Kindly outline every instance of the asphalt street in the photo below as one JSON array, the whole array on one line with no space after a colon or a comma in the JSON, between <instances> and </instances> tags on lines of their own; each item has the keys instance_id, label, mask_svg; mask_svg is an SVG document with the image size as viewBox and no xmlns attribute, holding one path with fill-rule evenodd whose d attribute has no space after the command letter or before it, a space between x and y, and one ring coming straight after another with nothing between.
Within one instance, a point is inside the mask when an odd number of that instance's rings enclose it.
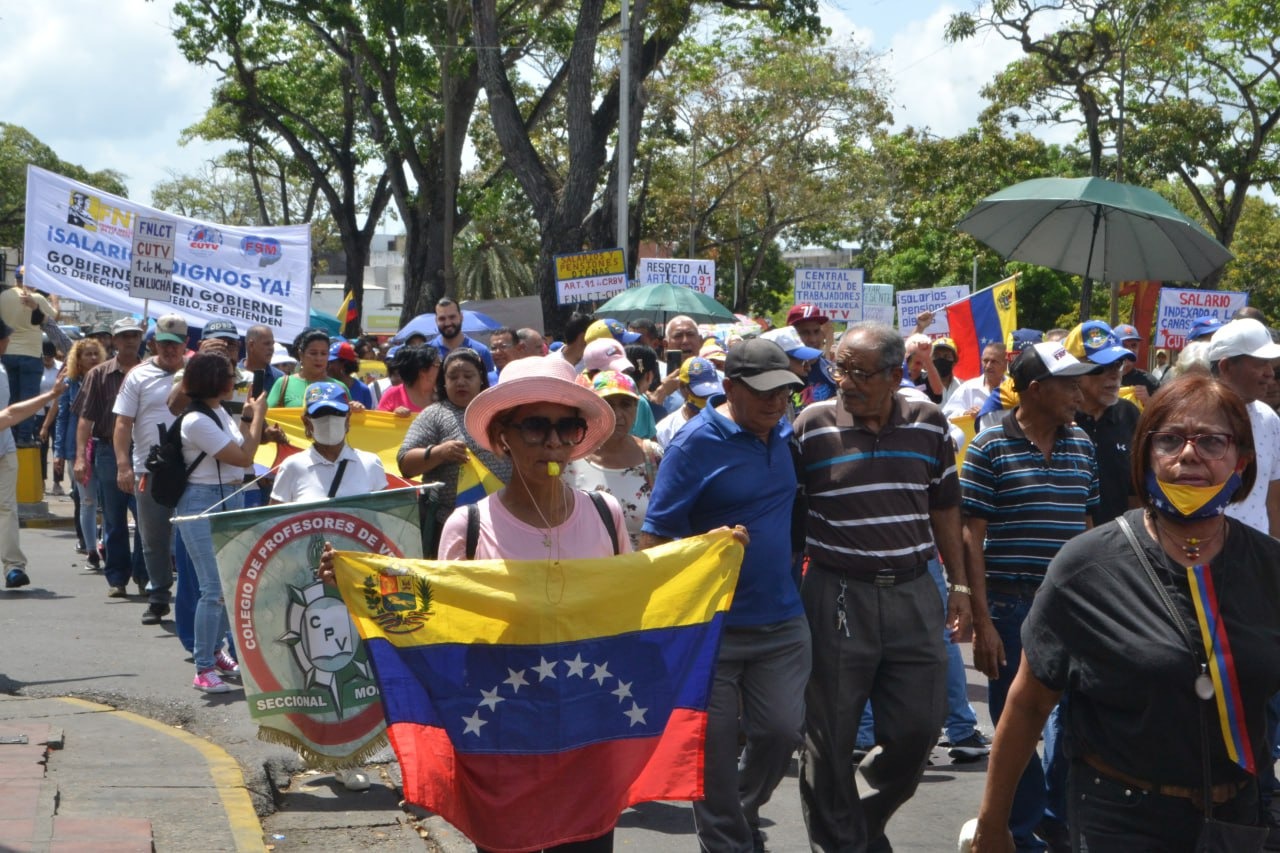
<instances>
[{"instance_id":1,"label":"asphalt street","mask_svg":"<svg viewBox=\"0 0 1280 853\"><path fill-rule=\"evenodd\" d=\"M262 825L265 847L279 851L323 847L328 850L424 850L467 851L474 849L438 817L404 812L399 806L399 768L388 751L367 768L374 787L363 793L346 792L327 774L309 772L291 750L259 741L240 692L210 696L192 689L193 664L172 633L172 623L146 627L140 623L145 598L108 599L104 576L89 571L75 548L75 533L68 527L25 527L20 535L33 585L19 592L0 592L0 693L37 698L71 696L128 711L203 738L222 748L238 763ZM985 778L985 761L955 765L938 747L916 795L889 825L889 837L897 851L954 851L959 827L975 813ZM688 803L649 803L625 812L619 823L615 846L628 851L697 850L691 811ZM761 814L768 851L796 853L808 849L800 811L795 765ZM164 841L181 831L180 815L148 814L155 828L156 851L179 848ZM985 683L969 669L969 691L984 730L991 731L985 708ZM69 519L70 499L49 497L53 516ZM128 792L120 792L121 807L128 810ZM159 779L170 769L155 767Z\"/></svg>"}]
</instances>

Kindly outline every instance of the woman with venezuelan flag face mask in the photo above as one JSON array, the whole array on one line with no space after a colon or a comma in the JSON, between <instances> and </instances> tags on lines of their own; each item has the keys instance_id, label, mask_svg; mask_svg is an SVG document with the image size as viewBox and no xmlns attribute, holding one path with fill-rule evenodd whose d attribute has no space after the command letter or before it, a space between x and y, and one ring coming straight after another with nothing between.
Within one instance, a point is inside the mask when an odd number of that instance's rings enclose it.
<instances>
[{"instance_id":1,"label":"woman with venezuelan flag face mask","mask_svg":"<svg viewBox=\"0 0 1280 853\"><path fill-rule=\"evenodd\" d=\"M1243 500L1255 481L1254 441L1248 409L1235 392L1206 375L1181 376L1151 398L1137 426L1133 444L1133 483L1144 506L1068 541L1052 562L1023 628L1024 655L995 738L973 851L1013 850L1007 824L1015 786L1050 711L1066 696L1073 795L1067 820L1093 853L1146 849L1176 852L1203 849L1260 850L1267 831L1259 825L1258 772L1272 763L1264 709L1280 684L1280 542L1226 515L1229 505ZM1197 848L1200 835L1226 832L1222 847Z\"/></svg>"}]
</instances>

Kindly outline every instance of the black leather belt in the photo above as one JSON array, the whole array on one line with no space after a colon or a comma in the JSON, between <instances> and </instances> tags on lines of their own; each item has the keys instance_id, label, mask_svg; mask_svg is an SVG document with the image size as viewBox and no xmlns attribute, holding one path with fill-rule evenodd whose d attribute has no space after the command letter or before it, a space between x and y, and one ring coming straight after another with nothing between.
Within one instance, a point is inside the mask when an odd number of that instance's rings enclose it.
<instances>
[{"instance_id":1,"label":"black leather belt","mask_svg":"<svg viewBox=\"0 0 1280 853\"><path fill-rule=\"evenodd\" d=\"M850 580L873 584L878 587L887 588L907 583L917 579L928 572L928 563L923 563L911 568L884 570L872 573L842 570L815 562L816 567L828 572Z\"/></svg>"}]
</instances>

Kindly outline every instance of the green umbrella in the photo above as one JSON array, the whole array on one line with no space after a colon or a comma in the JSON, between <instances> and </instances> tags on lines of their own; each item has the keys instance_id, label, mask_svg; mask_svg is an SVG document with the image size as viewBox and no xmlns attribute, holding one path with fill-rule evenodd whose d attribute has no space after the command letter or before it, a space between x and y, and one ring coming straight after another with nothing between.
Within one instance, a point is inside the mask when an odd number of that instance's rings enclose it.
<instances>
[{"instance_id":1,"label":"green umbrella","mask_svg":"<svg viewBox=\"0 0 1280 853\"><path fill-rule=\"evenodd\" d=\"M325 313L316 309L311 309L309 313L309 319L310 325L314 328L318 328L326 332L332 336L341 334L342 325L334 315Z\"/></svg>"},{"instance_id":2,"label":"green umbrella","mask_svg":"<svg viewBox=\"0 0 1280 853\"><path fill-rule=\"evenodd\" d=\"M1095 178L1044 178L1018 183L983 199L956 227L1000 252L1005 257L1104 281L1148 280L1201 282L1232 258L1232 254L1200 226L1150 189Z\"/></svg>"},{"instance_id":3,"label":"green umbrella","mask_svg":"<svg viewBox=\"0 0 1280 853\"><path fill-rule=\"evenodd\" d=\"M690 288L671 284L654 284L631 288L609 299L594 312L597 317L616 319L624 323L634 319L646 318L665 324L670 318L679 315L688 316L698 323L736 322L735 315L715 299Z\"/></svg>"}]
</instances>

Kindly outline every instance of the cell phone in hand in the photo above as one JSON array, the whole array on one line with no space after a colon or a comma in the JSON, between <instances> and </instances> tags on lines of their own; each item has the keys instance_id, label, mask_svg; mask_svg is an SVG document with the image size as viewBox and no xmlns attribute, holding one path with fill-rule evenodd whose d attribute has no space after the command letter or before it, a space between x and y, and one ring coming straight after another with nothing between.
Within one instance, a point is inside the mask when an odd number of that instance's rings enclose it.
<instances>
[{"instance_id":1,"label":"cell phone in hand","mask_svg":"<svg viewBox=\"0 0 1280 853\"><path fill-rule=\"evenodd\" d=\"M266 379L266 370L255 370L253 373L253 381L250 399L256 399L263 393Z\"/></svg>"},{"instance_id":2,"label":"cell phone in hand","mask_svg":"<svg viewBox=\"0 0 1280 853\"><path fill-rule=\"evenodd\" d=\"M681 367L683 359L683 353L678 350L669 350L665 353L667 366L668 374L678 373Z\"/></svg>"}]
</instances>

